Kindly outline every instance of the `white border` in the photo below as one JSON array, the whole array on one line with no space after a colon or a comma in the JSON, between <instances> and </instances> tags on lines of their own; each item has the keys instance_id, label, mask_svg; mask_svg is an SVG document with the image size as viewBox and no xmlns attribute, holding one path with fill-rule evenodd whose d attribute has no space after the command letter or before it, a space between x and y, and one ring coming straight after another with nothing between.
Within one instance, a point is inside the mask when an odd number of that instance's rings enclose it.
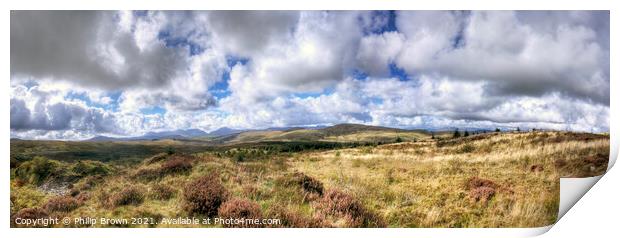
<instances>
[{"instance_id":1,"label":"white border","mask_svg":"<svg viewBox=\"0 0 620 238\"><path fill-rule=\"evenodd\" d=\"M24 0L4 5L5 11L2 19L4 32L9 33L10 19L9 9L54 9L58 10L69 9L102 9L106 10L123 9L167 9L171 10L248 9L281 10L319 10L323 9L346 10L383 10L392 9L411 10L415 9L426 10L442 9L511 10L547 9L564 10L612 10L611 25L618 26L618 17L613 17L616 7L612 1L597 0L583 1L576 0L556 1L543 1L529 0L513 1L479 0L462 1L456 0L435 0L424 3L404 0L319 0L303 2L280 0L270 0L254 1L250 0L204 1L178 0L174 1L154 0L141 0L123 1L119 0L99 1L58 0L52 1L42 1ZM86 234L105 236L156 237L210 235L228 237L246 236L271 237L284 237L295 236L308 237L341 235L367 237L405 237L418 236L461 237L505 237L532 236L544 233L552 227L532 228L452 229L427 228L423 229L403 229L399 228L387 229L202 229L173 228L165 229L134 229L130 228L114 229L91 229L87 228L75 229L9 229L9 216L0 216L0 225L6 230L2 233L12 237L82 237ZM2 39L3 58L2 69L7 78L2 85L4 93L0 94L6 106L0 107L1 122L3 126L1 130L5 136L1 137L0 146L6 167L9 156L9 98L10 40L7 33ZM5 205L1 207L2 214L9 214L9 175L7 169L0 169L3 179L0 197ZM610 168L616 160L618 153L618 139L619 127L611 123L611 153ZM610 122L617 121L618 115L614 101L619 100L613 92L618 92L618 84L611 80L611 113ZM617 50L612 43L610 65L613 65ZM612 29L610 42L615 42L615 33ZM577 193L563 191L574 199ZM611 66L611 75L615 75L616 70ZM577 187L565 183L569 189Z\"/></svg>"}]
</instances>

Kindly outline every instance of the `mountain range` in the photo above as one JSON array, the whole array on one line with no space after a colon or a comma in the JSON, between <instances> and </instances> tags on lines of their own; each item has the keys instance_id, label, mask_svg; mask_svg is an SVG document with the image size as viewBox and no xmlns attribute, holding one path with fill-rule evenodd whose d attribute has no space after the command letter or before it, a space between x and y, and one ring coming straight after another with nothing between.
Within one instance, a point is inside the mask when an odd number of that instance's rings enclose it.
<instances>
[{"instance_id":1,"label":"mountain range","mask_svg":"<svg viewBox=\"0 0 620 238\"><path fill-rule=\"evenodd\" d=\"M379 131L390 132L406 132L407 130L393 128L355 124L340 124L332 126L289 127L275 127L259 130L245 130L223 127L208 133L199 129L191 129L155 132L149 132L141 136L131 137L118 137L96 136L85 141L105 142L103 141L136 141L159 140L169 139L178 140L201 139L216 139L224 141L237 140L245 140L246 137L260 138L264 139L273 137L275 139L298 139L307 140L318 139L330 136L336 136L361 132Z\"/></svg>"}]
</instances>

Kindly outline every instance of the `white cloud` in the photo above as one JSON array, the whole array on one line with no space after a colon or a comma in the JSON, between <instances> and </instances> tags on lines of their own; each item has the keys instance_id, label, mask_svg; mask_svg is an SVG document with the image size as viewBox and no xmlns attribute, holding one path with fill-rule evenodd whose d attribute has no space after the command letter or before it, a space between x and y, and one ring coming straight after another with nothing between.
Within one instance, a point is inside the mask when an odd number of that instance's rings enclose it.
<instances>
[{"instance_id":1,"label":"white cloud","mask_svg":"<svg viewBox=\"0 0 620 238\"><path fill-rule=\"evenodd\" d=\"M345 122L404 127L491 127L502 126L541 127L559 129L606 131L609 127L609 13L592 11L484 11L468 12L436 11L399 11L395 18L388 12L342 11L308 11L248 12L212 11L82 12L12 11L11 16L11 135L27 138L84 138L98 134L113 135L138 135L149 131L194 128L213 130L224 126L236 128L258 128L341 123ZM406 71L408 80L398 79L392 72L393 66ZM143 113L160 107L165 112ZM385 31L395 19L396 28ZM233 66L227 65L236 60L240 62Z\"/></svg>"}]
</instances>

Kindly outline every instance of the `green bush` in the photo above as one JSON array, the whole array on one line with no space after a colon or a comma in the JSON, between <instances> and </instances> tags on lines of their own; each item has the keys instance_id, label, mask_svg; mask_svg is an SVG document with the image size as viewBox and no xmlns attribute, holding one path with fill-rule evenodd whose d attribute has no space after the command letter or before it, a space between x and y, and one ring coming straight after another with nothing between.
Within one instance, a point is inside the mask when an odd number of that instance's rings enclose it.
<instances>
[{"instance_id":1,"label":"green bush","mask_svg":"<svg viewBox=\"0 0 620 238\"><path fill-rule=\"evenodd\" d=\"M108 165L98 161L79 161L73 165L71 169L72 172L81 177L84 177L92 175L106 175L110 173L111 169Z\"/></svg>"},{"instance_id":2,"label":"green bush","mask_svg":"<svg viewBox=\"0 0 620 238\"><path fill-rule=\"evenodd\" d=\"M17 167L15 171L15 176L20 179L27 181L33 184L40 184L49 178L55 176L61 175L64 172L60 169L62 168L60 162L50 160L44 157L37 156L33 159L29 161L24 162Z\"/></svg>"}]
</instances>

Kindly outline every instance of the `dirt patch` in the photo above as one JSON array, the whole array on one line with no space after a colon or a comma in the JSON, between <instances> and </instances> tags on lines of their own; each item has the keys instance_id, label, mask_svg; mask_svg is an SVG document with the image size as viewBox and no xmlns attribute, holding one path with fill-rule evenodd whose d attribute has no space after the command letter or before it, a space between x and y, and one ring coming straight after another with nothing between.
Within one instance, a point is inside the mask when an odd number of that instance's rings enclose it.
<instances>
[{"instance_id":1,"label":"dirt patch","mask_svg":"<svg viewBox=\"0 0 620 238\"><path fill-rule=\"evenodd\" d=\"M544 169L543 165L537 164L530 166L530 172L540 172L544 171Z\"/></svg>"}]
</instances>

